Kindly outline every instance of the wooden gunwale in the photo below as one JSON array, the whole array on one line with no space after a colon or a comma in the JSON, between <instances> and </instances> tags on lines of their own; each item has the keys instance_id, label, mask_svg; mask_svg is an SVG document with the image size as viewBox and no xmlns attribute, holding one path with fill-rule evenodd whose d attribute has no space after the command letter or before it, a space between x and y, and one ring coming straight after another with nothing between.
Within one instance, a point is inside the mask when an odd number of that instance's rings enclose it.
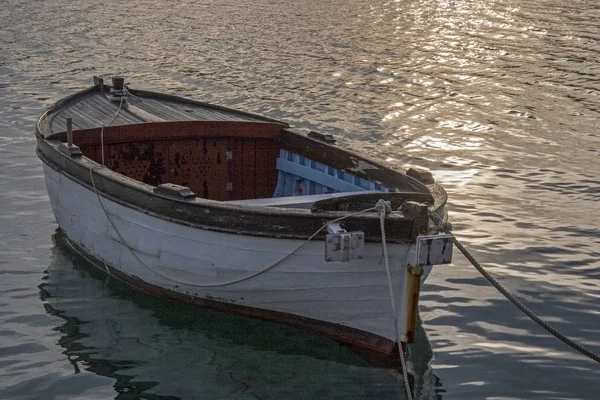
<instances>
[{"instance_id":1,"label":"wooden gunwale","mask_svg":"<svg viewBox=\"0 0 600 400\"><path fill-rule=\"evenodd\" d=\"M412 178L406 175L340 148L316 141L289 129L282 129L282 125L276 123L231 121L170 121L106 127L103 132L104 145L141 141L174 140L188 138L216 137L255 138L271 139L278 142L284 148L311 159L338 169L348 171L354 175L378 183L391 189L401 192L421 192L424 196L418 201L433 202L434 200L425 186ZM74 143L81 147L99 144L100 128L94 128L74 131ZM64 142L66 138L66 131L47 136L46 140L58 140ZM359 163L363 163L363 171L356 168Z\"/></svg>"},{"instance_id":2,"label":"wooden gunwale","mask_svg":"<svg viewBox=\"0 0 600 400\"><path fill-rule=\"evenodd\" d=\"M191 201L180 200L154 193L153 186L145 184L114 172L84 157L73 159L57 149L57 142L53 146L49 141L38 140L37 155L45 164L91 191L94 191L90 176L90 169L93 168L94 182L99 195L125 206L158 218L200 229L245 235L295 239L306 239L328 221L347 214L343 212L312 213L308 210L245 206L197 198ZM393 215L388 218L388 241L400 243L412 242L416 234L413 227L413 219L398 215ZM345 225L347 229L364 231L366 241L380 241L379 217L376 213L358 215L347 219Z\"/></svg>"},{"instance_id":3,"label":"wooden gunwale","mask_svg":"<svg viewBox=\"0 0 600 400\"><path fill-rule=\"evenodd\" d=\"M255 114L237 110L222 106L206 103L191 99L173 95L157 92L142 90L135 90L131 89L130 92L134 95L141 97L143 96L159 100L164 100L175 101L184 104L188 104L216 110L223 111L237 115L255 119L260 121L276 123L285 126L289 126L287 123L277 120ZM111 88L105 85L105 91Z\"/></svg>"}]
</instances>

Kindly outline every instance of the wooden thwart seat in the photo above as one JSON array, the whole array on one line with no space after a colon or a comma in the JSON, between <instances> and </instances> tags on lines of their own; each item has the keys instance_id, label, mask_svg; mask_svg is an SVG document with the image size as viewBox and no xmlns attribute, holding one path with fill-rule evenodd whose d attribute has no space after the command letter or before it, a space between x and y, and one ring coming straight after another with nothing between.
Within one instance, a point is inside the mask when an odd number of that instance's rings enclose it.
<instances>
[{"instance_id":1,"label":"wooden thwart seat","mask_svg":"<svg viewBox=\"0 0 600 400\"><path fill-rule=\"evenodd\" d=\"M405 201L413 201L427 203L433 202L430 194L422 193L414 193L386 192L370 190L363 191L291 196L229 201L225 203L252 206L292 208L310 209L314 212L327 211L358 211L372 207L376 204L379 199L390 201L393 210L397 210Z\"/></svg>"},{"instance_id":2,"label":"wooden thwart seat","mask_svg":"<svg viewBox=\"0 0 600 400\"><path fill-rule=\"evenodd\" d=\"M370 193L374 195L385 192L375 191L363 191L359 192L330 193L310 195L290 196L252 199L229 201L225 203L252 206L274 207L289 208L295 208L310 209L316 202L333 199L341 197L346 197L353 194L364 193Z\"/></svg>"}]
</instances>

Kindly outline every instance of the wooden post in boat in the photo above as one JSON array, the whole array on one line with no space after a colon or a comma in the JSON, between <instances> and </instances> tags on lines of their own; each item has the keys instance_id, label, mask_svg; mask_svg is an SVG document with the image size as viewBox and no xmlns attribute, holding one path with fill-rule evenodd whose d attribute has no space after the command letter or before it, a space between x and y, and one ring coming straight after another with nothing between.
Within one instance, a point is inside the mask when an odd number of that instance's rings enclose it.
<instances>
[{"instance_id":1,"label":"wooden post in boat","mask_svg":"<svg viewBox=\"0 0 600 400\"><path fill-rule=\"evenodd\" d=\"M113 76L112 79L113 89L117 91L123 91L124 87L124 77L117 76Z\"/></svg>"},{"instance_id":2,"label":"wooden post in boat","mask_svg":"<svg viewBox=\"0 0 600 400\"><path fill-rule=\"evenodd\" d=\"M406 315L405 334L403 340L406 343L412 343L415 339L418 316L418 303L420 294L421 282L421 278L423 274L423 265L412 265L410 262L417 264L417 255L413 259L409 259L405 276L406 282ZM410 201L402 203L402 212L407 216L413 218L413 234L416 236L427 233L429 219L428 212L428 208L426 204Z\"/></svg>"},{"instance_id":3,"label":"wooden post in boat","mask_svg":"<svg viewBox=\"0 0 600 400\"><path fill-rule=\"evenodd\" d=\"M67 124L67 143L61 142L58 147L59 150L73 158L77 158L82 156L82 153L79 147L73 144L73 137L72 118L67 118L66 122Z\"/></svg>"},{"instance_id":4,"label":"wooden post in boat","mask_svg":"<svg viewBox=\"0 0 600 400\"><path fill-rule=\"evenodd\" d=\"M405 335L403 341L406 343L411 343L414 341L417 327L418 311L418 304L420 293L421 281L421 277L423 273L423 266L415 266L408 264L407 267L408 270L406 276L407 281L406 285L407 293L407 301L406 306L407 306Z\"/></svg>"},{"instance_id":5,"label":"wooden post in boat","mask_svg":"<svg viewBox=\"0 0 600 400\"><path fill-rule=\"evenodd\" d=\"M71 119L70 117L66 119L67 127L67 143L69 148L71 148L73 145L73 140L72 121L72 117Z\"/></svg>"},{"instance_id":6,"label":"wooden post in boat","mask_svg":"<svg viewBox=\"0 0 600 400\"><path fill-rule=\"evenodd\" d=\"M428 212L428 208L426 204L421 203L413 201L406 201L402 204L401 209L404 215L408 217L413 219L413 234L416 236L427 233L428 225L429 221Z\"/></svg>"}]
</instances>

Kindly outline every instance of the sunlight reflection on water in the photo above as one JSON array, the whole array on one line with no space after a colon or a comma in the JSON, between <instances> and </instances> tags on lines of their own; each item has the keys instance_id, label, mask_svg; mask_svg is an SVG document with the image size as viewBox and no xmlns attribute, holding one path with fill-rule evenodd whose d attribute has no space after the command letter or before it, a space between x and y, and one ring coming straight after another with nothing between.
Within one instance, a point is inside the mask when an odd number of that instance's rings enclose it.
<instances>
[{"instance_id":1,"label":"sunlight reflection on water","mask_svg":"<svg viewBox=\"0 0 600 400\"><path fill-rule=\"evenodd\" d=\"M552 0L490 2L472 1L354 1L352 7L338 0L294 2L251 1L231 3L182 1L165 6L154 1L104 2L53 0L42 2L7 0L0 10L0 31L5 51L0 52L0 220L0 262L2 277L0 284L0 349L6 357L0 368L0 392L10 386L14 398L27 398L33 385L50 394L70 390L101 399L134 388L147 395L149 388L107 377L84 363L87 372L75 376L59 342L73 325L43 310L37 287L44 277L54 226L31 136L36 117L53 101L89 85L94 74L124 74L135 88L155 89L259 113L303 127L336 134L343 145L398 167L413 165L429 169L450 194L449 213L457 233L477 257L511 291L564 332L598 351L600 278L600 165L599 104L600 6L592 2L560 2ZM436 268L424 288L421 304L424 325L435 354L432 370L420 371L424 398L465 399L496 398L597 398L598 371L529 321L486 284L459 255L453 265ZM378 370L359 368L337 382L329 375L320 398L353 397L347 387L366 398L379 390ZM224 368L245 384L286 395L333 369L316 366L313 374L286 369L296 386L260 384L261 377L231 363ZM183 327L167 340L153 343L167 354L178 335L191 335L193 331ZM96 300L109 304L113 295L99 291ZM125 302L123 308L134 314L143 306ZM84 297L69 305L80 311L88 302ZM74 342L104 347L84 336ZM286 359L273 354L273 366ZM145 316L140 323L151 323L153 316Z\"/></svg>"}]
</instances>

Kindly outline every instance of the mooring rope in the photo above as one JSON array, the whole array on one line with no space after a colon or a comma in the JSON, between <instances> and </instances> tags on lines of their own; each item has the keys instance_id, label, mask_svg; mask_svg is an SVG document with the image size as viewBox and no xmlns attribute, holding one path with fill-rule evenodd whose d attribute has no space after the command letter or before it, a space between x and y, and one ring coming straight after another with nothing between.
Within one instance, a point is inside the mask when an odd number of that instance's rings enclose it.
<instances>
[{"instance_id":1,"label":"mooring rope","mask_svg":"<svg viewBox=\"0 0 600 400\"><path fill-rule=\"evenodd\" d=\"M565 336L537 315L510 293L498 282L484 268L468 251L462 244L455 235L451 233L447 226L438 225L440 217L436 214L430 211L430 217L438 227L438 229L452 235L455 245L461 252L482 275L503 295L520 310L548 332L567 345L581 354L588 357L593 360L600 363L600 356Z\"/></svg>"},{"instance_id":2,"label":"mooring rope","mask_svg":"<svg viewBox=\"0 0 600 400\"><path fill-rule=\"evenodd\" d=\"M101 157L102 165L106 165L105 164L104 139L103 134L105 126L110 126L115 120L119 114L122 108L123 102L123 101L128 93L129 92L125 92L125 95L120 97L120 101L119 106L116 112L112 118L107 124L103 125L102 125L100 133L101 145Z\"/></svg>"},{"instance_id":3,"label":"mooring rope","mask_svg":"<svg viewBox=\"0 0 600 400\"><path fill-rule=\"evenodd\" d=\"M406 362L400 336L400 330L398 316L393 288L391 272L390 268L386 242L385 221L386 215L392 212L391 206L391 202L380 199L375 206L380 216L381 239L383 255L387 278L394 324L395 335L395 339L400 357L401 365L406 392L408 400L412 400L412 394L409 382Z\"/></svg>"},{"instance_id":4,"label":"mooring rope","mask_svg":"<svg viewBox=\"0 0 600 400\"><path fill-rule=\"evenodd\" d=\"M600 362L600 356L599 356L586 348L570 339L539 317L511 294L484 269L465 248L456 237L452 234L455 243L457 247L461 252L484 277L501 293L518 308L531 319L542 327L551 334L575 350L597 362Z\"/></svg>"}]
</instances>

